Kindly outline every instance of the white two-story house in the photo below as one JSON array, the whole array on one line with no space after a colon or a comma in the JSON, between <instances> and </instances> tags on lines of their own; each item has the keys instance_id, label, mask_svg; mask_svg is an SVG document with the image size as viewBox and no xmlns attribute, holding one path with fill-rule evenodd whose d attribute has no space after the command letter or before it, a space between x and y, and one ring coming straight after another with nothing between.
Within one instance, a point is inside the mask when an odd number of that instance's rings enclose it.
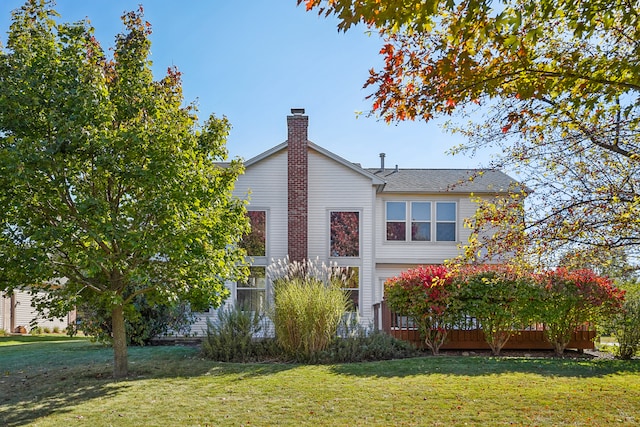
<instances>
[{"instance_id":1,"label":"white two-story house","mask_svg":"<svg viewBox=\"0 0 640 427\"><path fill-rule=\"evenodd\" d=\"M292 114L287 117L288 136L286 141L246 161L244 174L238 178L234 193L236 197L249 198L248 210L253 231L245 243L252 262L251 277L247 283L230 283L232 297L226 303L260 310L272 295L265 271L271 261L286 258L299 261L307 259L348 267L352 274L348 287L363 324L373 321L373 307L383 299L383 284L389 278L418 265L439 264L458 255L461 245L467 241L471 230L463 228L464 219L473 215L477 206L470 195L489 197L508 192L517 182L500 171L488 170L479 175L477 170L384 168L384 153L379 168L363 168L359 164L346 160L308 140L308 118L302 109L292 109ZM193 327L194 333L205 327L204 320L212 311Z\"/></svg>"}]
</instances>

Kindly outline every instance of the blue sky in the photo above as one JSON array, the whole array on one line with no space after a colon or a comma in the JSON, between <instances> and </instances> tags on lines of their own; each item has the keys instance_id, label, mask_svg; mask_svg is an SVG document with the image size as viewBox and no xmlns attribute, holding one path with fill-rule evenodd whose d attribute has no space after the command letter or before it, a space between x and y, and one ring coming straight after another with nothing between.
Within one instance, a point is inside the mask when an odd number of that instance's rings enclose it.
<instances>
[{"instance_id":1,"label":"blue sky","mask_svg":"<svg viewBox=\"0 0 640 427\"><path fill-rule=\"evenodd\" d=\"M88 18L96 31L96 36L105 48L112 46L115 35L124 29L119 16L143 4L146 20L152 24L152 58L155 77L159 78L174 64L183 74L183 89L186 103L196 101L202 121L212 114L228 117L233 127L227 145L231 157L250 158L286 140L286 117L292 108L305 108L309 119L309 139L340 156L369 168L379 166L379 152L386 152L386 167L417 168L473 168L489 163L487 154L473 158L445 155L446 148L463 142L460 137L444 133L436 123L411 122L389 125L372 117L357 116L356 112L369 110L370 102L365 99L372 89L362 89L370 68L379 66L381 41L374 35L367 35L365 27L357 27L346 33L337 33L335 20L321 17L296 5L296 0L254 1L204 0L58 0L55 8L61 15L61 21L75 21ZM5 44L10 23L10 12L24 4L24 0L0 0L0 40Z\"/></svg>"}]
</instances>

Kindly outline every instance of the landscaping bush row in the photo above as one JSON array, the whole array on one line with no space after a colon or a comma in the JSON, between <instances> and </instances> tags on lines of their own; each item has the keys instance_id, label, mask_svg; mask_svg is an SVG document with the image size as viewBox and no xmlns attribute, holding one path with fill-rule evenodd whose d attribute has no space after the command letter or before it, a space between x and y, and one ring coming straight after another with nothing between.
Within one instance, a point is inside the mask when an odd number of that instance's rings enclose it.
<instances>
[{"instance_id":1,"label":"landscaping bush row","mask_svg":"<svg viewBox=\"0 0 640 427\"><path fill-rule=\"evenodd\" d=\"M460 326L471 317L476 319L481 326L493 354L497 355L514 332L536 324L543 324L546 337L552 343L557 354L562 354L575 330L584 325L608 325L619 333L633 328L621 328L615 326L623 314L633 312L625 301L625 291L615 286L612 280L585 269L572 271L562 268L536 274L521 271L502 265L466 266L454 269L439 265L435 266L424 266L409 270L385 282L385 299L391 310L398 314L411 317L416 324L428 348L436 355L446 340L448 331ZM622 357L631 357L638 347L638 342L630 341ZM633 319L638 319L638 310L636 306L635 316L631 315Z\"/></svg>"},{"instance_id":2,"label":"landscaping bush row","mask_svg":"<svg viewBox=\"0 0 640 427\"><path fill-rule=\"evenodd\" d=\"M349 315L342 319L338 326L342 334L335 333L324 347L307 352L297 352L283 346L282 342L290 340L287 338L281 339L262 336L265 328L271 326L265 315L234 308L219 309L217 322L208 321L207 332L202 345L203 356L213 360L227 362L262 362L267 361L313 363L342 363L397 359L417 356L420 352L409 342L400 340L382 332L370 330L359 325L357 320L350 320Z\"/></svg>"},{"instance_id":3,"label":"landscaping bush row","mask_svg":"<svg viewBox=\"0 0 640 427\"><path fill-rule=\"evenodd\" d=\"M574 270L560 269L534 274L499 265L469 266L453 270L440 265L411 269L385 282L385 299L392 311L414 320L427 346L435 355L446 341L449 329L463 328L471 317L480 324L493 354L497 355L514 332L536 324L544 324L546 336L558 354L562 354L576 329L586 324L592 327L603 325L618 338L620 357L631 358L640 346L640 291L637 284L629 284L627 295L610 280L589 270ZM202 349L205 356L215 360L241 362L271 360L322 363L334 363L409 357L417 354L410 344L362 327L349 312L349 299L342 290L349 279L339 267L320 265L314 262L292 263L285 260L272 265L266 272L274 285L274 303L265 315L236 309L219 311L218 322L209 323ZM276 338L263 338L274 333Z\"/></svg>"},{"instance_id":4,"label":"landscaping bush row","mask_svg":"<svg viewBox=\"0 0 640 427\"><path fill-rule=\"evenodd\" d=\"M240 362L257 361L268 359L273 360L312 363L333 363L391 359L414 356L418 352L412 345L380 332L375 332L361 326L351 308L351 301L344 290L350 278L348 270L334 265L320 264L316 261L292 262L281 260L273 263L266 271L274 287L274 302L265 315L244 311L240 308L220 310L216 322L208 322L207 334L202 347L204 356L215 360ZM265 328L272 328L276 338L265 338Z\"/></svg>"}]
</instances>

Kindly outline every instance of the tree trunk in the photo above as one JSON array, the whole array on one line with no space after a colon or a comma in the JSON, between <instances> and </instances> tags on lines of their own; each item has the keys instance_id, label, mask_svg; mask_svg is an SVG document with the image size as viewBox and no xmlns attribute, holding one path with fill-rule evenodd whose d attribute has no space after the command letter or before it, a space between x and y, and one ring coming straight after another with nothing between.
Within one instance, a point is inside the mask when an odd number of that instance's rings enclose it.
<instances>
[{"instance_id":1,"label":"tree trunk","mask_svg":"<svg viewBox=\"0 0 640 427\"><path fill-rule=\"evenodd\" d=\"M112 327L113 339L114 361L114 370L113 372L114 378L125 378L128 374L128 363L126 339L126 334L123 305L118 305L113 307L112 312Z\"/></svg>"}]
</instances>

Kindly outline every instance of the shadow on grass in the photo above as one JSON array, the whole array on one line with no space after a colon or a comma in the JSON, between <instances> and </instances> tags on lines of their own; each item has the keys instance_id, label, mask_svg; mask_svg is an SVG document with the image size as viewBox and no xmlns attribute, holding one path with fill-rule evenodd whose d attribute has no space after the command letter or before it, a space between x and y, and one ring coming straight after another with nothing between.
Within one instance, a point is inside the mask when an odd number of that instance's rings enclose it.
<instances>
[{"instance_id":1,"label":"shadow on grass","mask_svg":"<svg viewBox=\"0 0 640 427\"><path fill-rule=\"evenodd\" d=\"M218 363L199 357L199 347L129 347L129 378L115 381L112 377L112 349L84 340L66 342L33 342L29 345L20 345L0 347L0 426L18 426L28 424L54 413L69 413L76 406L93 399L108 399L127 389L134 382L150 379L199 377L203 376L225 376L233 381L273 374L290 369L297 365L277 364L248 364Z\"/></svg>"},{"instance_id":2,"label":"shadow on grass","mask_svg":"<svg viewBox=\"0 0 640 427\"><path fill-rule=\"evenodd\" d=\"M430 375L434 374L460 376L479 376L509 374L515 373L530 374L553 377L573 377L578 378L601 377L614 374L625 374L640 375L640 360L588 359L533 358L521 357L506 358L500 357L450 356L430 356L384 362L375 362L355 364L345 364L333 366L333 371L337 374L367 377L407 377L419 375Z\"/></svg>"}]
</instances>

